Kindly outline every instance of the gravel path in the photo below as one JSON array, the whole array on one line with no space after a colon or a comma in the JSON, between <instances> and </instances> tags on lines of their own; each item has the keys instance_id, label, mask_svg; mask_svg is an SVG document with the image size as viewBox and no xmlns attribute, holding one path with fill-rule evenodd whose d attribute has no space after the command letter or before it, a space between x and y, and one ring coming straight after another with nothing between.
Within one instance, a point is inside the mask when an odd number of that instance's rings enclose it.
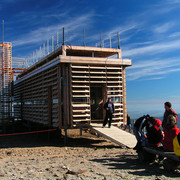
<instances>
[{"instance_id":1,"label":"gravel path","mask_svg":"<svg viewBox=\"0 0 180 180\"><path fill-rule=\"evenodd\" d=\"M84 132L82 137L78 136L79 131L74 130L69 133L68 146L64 147L63 145L63 139L57 140L57 136L52 135L50 141L47 140L47 136L44 134L39 137L32 135L17 136L12 138L8 137L0 139L0 142L2 147L0 151L0 179L54 179L70 180L77 179L83 179L87 180L96 179L100 180L125 179L145 180L150 179L156 180L161 179L180 179L180 172L178 171L169 173L165 171L156 163L150 165L148 164L142 164L138 161L136 152L130 149L122 148L102 138L103 137L98 138L94 135Z\"/></svg>"}]
</instances>

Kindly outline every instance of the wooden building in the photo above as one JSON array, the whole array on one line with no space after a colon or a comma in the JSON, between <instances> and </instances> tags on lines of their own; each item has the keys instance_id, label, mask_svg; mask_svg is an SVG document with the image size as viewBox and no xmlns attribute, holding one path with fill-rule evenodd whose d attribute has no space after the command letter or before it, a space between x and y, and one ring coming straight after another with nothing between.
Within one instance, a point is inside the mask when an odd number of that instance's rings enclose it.
<instances>
[{"instance_id":1,"label":"wooden building","mask_svg":"<svg viewBox=\"0 0 180 180\"><path fill-rule=\"evenodd\" d=\"M72 128L80 124L95 122L102 122L106 113L103 109L103 106L109 96L115 104L115 110L113 122L125 122L126 120L127 109L126 104L126 76L125 69L127 66L131 66L131 60L122 58L120 49L93 47L71 46L63 45L52 53L45 57L22 73L14 83L14 106L15 118L25 121L29 121L38 123L61 129L66 128ZM113 55L117 55L117 58L110 58L115 56Z\"/></svg>"}]
</instances>

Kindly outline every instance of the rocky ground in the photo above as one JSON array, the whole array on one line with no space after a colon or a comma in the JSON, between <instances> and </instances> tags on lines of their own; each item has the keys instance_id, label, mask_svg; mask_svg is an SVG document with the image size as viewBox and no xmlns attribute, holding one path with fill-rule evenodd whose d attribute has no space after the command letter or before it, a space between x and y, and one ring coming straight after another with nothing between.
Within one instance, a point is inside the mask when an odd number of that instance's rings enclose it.
<instances>
[{"instance_id":1,"label":"rocky ground","mask_svg":"<svg viewBox=\"0 0 180 180\"><path fill-rule=\"evenodd\" d=\"M137 180L144 179L144 180L149 179L157 180L164 179L180 179L180 171L171 172L167 172L160 166L156 163L152 164L139 163L136 152L130 149L122 148L109 141L108 141L101 137L99 138L88 132L83 131L83 136L80 136L78 130L72 130L68 132L69 137L67 146L64 146L64 140L58 136L56 132L36 134L1 137L0 138L0 144L1 148L0 153L0 179L60 179L64 180L83 179L87 180L96 179L100 180L125 179L133 179Z\"/></svg>"}]
</instances>

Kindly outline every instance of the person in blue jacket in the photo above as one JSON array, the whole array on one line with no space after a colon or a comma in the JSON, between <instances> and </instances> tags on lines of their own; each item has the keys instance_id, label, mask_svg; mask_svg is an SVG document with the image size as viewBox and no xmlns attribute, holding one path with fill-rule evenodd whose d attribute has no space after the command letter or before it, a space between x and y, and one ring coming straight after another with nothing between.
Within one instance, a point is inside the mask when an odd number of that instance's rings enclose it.
<instances>
[{"instance_id":1,"label":"person in blue jacket","mask_svg":"<svg viewBox=\"0 0 180 180\"><path fill-rule=\"evenodd\" d=\"M113 114L115 111L113 102L112 102L110 97L109 97L107 102L104 104L104 109L106 110L106 114L103 124L103 126L104 128L108 121L109 129L111 126L112 118ZM108 120L109 118L109 122Z\"/></svg>"}]
</instances>

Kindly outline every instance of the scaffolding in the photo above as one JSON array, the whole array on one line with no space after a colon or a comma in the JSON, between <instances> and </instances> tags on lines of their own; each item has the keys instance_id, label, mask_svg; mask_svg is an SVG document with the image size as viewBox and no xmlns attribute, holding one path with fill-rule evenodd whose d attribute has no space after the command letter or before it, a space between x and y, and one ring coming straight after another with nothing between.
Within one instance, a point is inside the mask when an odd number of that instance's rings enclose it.
<instances>
[{"instance_id":1,"label":"scaffolding","mask_svg":"<svg viewBox=\"0 0 180 180\"><path fill-rule=\"evenodd\" d=\"M5 125L9 122L11 121L12 115L12 83L13 79L12 62L12 44L9 42L0 42L0 125L4 126Z\"/></svg>"}]
</instances>

